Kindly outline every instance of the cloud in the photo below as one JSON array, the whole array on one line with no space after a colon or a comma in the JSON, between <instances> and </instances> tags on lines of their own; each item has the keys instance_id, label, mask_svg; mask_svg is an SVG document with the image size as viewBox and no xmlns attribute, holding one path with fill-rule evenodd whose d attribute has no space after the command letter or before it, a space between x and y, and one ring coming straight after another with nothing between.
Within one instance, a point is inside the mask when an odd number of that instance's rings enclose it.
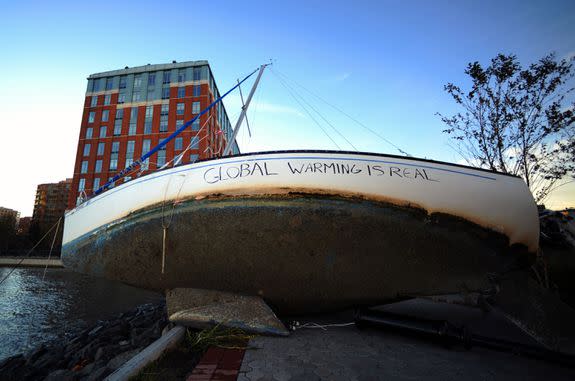
<instances>
[{"instance_id":1,"label":"cloud","mask_svg":"<svg viewBox=\"0 0 575 381\"><path fill-rule=\"evenodd\" d=\"M334 78L336 82L337 81L343 81L350 77L351 74L347 72L345 72L340 74L339 74Z\"/></svg>"}]
</instances>

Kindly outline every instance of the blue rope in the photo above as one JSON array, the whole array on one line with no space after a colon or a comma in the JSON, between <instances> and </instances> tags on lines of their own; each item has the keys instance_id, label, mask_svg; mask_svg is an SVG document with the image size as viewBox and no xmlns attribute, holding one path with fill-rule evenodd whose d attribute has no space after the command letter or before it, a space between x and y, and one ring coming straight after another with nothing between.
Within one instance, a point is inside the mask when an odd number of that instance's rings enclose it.
<instances>
[{"instance_id":1,"label":"blue rope","mask_svg":"<svg viewBox=\"0 0 575 381\"><path fill-rule=\"evenodd\" d=\"M214 106L230 93L238 87L245 81L259 70L261 68L257 68L236 85L209 105L195 117L186 123L169 136L163 140L157 145L155 147L125 168L106 183L95 191L92 197L97 195L109 188L111 184L115 183L119 179L143 163L147 159L167 144L199 118L210 110Z\"/></svg>"}]
</instances>

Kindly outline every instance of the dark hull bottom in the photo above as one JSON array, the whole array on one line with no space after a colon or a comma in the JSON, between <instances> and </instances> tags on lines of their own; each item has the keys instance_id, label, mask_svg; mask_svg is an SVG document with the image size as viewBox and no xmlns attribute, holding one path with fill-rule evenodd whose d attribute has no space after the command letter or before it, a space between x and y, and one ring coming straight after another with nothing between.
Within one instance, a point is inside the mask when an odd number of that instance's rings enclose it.
<instances>
[{"instance_id":1,"label":"dark hull bottom","mask_svg":"<svg viewBox=\"0 0 575 381\"><path fill-rule=\"evenodd\" d=\"M170 219L171 206L167 206L163 213L161 205L132 214L121 223L110 224L94 234L84 236L64 246L61 256L66 267L82 272L114 279L139 287L157 290L189 287L233 292L261 296L280 313L318 312L360 305L378 304L405 295L427 295L478 290L490 287L490 275L500 273L527 261L529 256L524 247L509 247L505 237L471 223L442 214L428 215L421 210L362 200L322 197L276 196L253 198L216 198L183 202L175 207L172 220L167 232L165 274L161 274L162 260L162 212L166 221Z\"/></svg>"}]
</instances>

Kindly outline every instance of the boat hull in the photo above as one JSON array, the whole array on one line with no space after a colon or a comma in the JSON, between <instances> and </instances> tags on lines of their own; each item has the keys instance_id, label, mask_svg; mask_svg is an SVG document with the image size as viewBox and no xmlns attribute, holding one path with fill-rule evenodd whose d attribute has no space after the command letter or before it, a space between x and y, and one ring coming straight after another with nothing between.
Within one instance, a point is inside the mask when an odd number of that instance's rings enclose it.
<instances>
[{"instance_id":1,"label":"boat hull","mask_svg":"<svg viewBox=\"0 0 575 381\"><path fill-rule=\"evenodd\" d=\"M422 207L418 200L379 196L369 192L346 192L336 186L329 187L310 177L308 187L300 182L291 186L265 187L228 180L227 189L215 188L212 193L201 189L192 195L172 184L166 185L163 200L133 209L121 217L99 225L93 230L70 239L70 224L76 219L69 215L62 254L63 263L74 270L118 280L136 286L156 290L183 288L208 289L261 296L280 313L318 312L360 305L371 305L408 295L426 295L479 290L490 287L491 276L528 263L534 252L530 247L531 241L513 242L511 233L494 229L489 221L482 225L455 213ZM207 183L217 178L222 183L221 161L202 168L202 179ZM443 173L428 169L426 176L438 181L420 181L432 187L447 181ZM280 173L278 161L274 163L261 171ZM449 195L457 202L457 189ZM117 188L118 195L128 191ZM528 207L524 216L531 218Z\"/></svg>"}]
</instances>

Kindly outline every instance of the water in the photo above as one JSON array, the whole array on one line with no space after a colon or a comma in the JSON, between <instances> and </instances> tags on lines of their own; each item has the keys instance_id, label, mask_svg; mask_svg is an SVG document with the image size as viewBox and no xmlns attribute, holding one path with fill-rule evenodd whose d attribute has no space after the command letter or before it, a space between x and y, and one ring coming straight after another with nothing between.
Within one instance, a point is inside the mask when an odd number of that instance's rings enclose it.
<instances>
[{"instance_id":1,"label":"water","mask_svg":"<svg viewBox=\"0 0 575 381\"><path fill-rule=\"evenodd\" d=\"M144 303L156 302L162 299L161 295L127 286L119 283L75 273L65 269L48 269L45 279L42 280L44 269L38 268L17 268L0 287L0 361L15 354L27 351L45 342L64 337L69 333L85 327L101 319L107 319ZM11 268L0 268L0 281L9 272Z\"/></svg>"}]
</instances>

